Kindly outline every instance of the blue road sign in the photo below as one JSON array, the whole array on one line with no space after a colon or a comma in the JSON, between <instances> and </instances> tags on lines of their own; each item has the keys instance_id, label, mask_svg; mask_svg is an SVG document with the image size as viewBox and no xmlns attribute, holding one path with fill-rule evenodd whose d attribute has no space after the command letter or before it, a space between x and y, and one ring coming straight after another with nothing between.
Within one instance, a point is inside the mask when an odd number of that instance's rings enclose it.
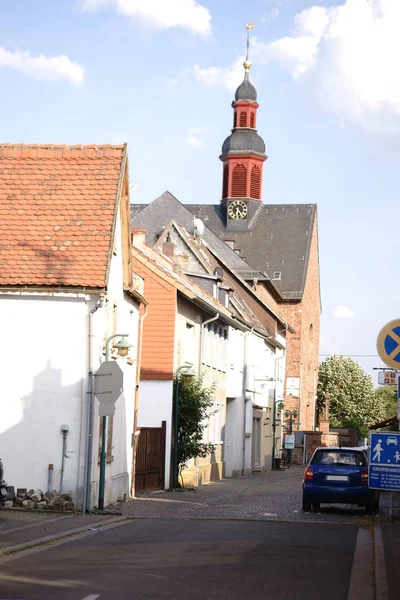
<instances>
[{"instance_id":1,"label":"blue road sign","mask_svg":"<svg viewBox=\"0 0 400 600\"><path fill-rule=\"evenodd\" d=\"M388 366L395 369L400 369L400 319L396 319L386 324L379 333L377 340L377 347L378 353L383 362Z\"/></svg>"},{"instance_id":2,"label":"blue road sign","mask_svg":"<svg viewBox=\"0 0 400 600\"><path fill-rule=\"evenodd\" d=\"M368 484L370 488L376 489L397 491L400 490L400 432L386 432L384 433L371 433L370 440L370 457L368 473Z\"/></svg>"}]
</instances>

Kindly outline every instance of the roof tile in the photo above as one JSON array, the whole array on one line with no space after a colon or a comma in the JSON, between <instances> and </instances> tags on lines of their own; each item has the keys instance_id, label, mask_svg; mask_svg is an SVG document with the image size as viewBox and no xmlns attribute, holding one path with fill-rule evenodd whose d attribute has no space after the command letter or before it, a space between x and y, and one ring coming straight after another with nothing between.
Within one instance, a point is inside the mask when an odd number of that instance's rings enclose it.
<instances>
[{"instance_id":1,"label":"roof tile","mask_svg":"<svg viewBox=\"0 0 400 600\"><path fill-rule=\"evenodd\" d=\"M82 146L15 144L0 144L0 286L37 285L48 285L104 288L117 193L125 145Z\"/></svg>"}]
</instances>

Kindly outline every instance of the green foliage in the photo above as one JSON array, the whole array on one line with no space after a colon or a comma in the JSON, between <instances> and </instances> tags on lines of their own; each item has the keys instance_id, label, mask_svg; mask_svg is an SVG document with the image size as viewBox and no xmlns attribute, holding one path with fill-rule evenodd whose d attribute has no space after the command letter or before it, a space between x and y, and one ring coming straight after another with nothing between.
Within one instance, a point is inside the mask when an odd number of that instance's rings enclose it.
<instances>
[{"instance_id":1,"label":"green foliage","mask_svg":"<svg viewBox=\"0 0 400 600\"><path fill-rule=\"evenodd\" d=\"M376 397L371 377L365 374L359 364L351 359L334 355L328 358L320 365L319 372L317 402L319 416L323 409L326 391L330 393L330 425L334 427L344 427L346 423L352 423L361 434L368 426L385 419L385 405L380 397Z\"/></svg>"},{"instance_id":2,"label":"green foliage","mask_svg":"<svg viewBox=\"0 0 400 600\"><path fill-rule=\"evenodd\" d=\"M382 386L374 390L375 398L376 402L382 405L384 410L385 414L382 420L388 419L397 415L397 406L396 389L392 387L388 386Z\"/></svg>"},{"instance_id":3,"label":"green foliage","mask_svg":"<svg viewBox=\"0 0 400 600\"><path fill-rule=\"evenodd\" d=\"M203 387L203 379L200 377L187 377L181 374L179 378L178 399L179 410L178 411L178 457L179 473L185 467L190 459L198 457L204 457L211 453L214 448L213 444L203 442L203 433L206 426L211 406L213 405L216 385L208 387ZM174 399L176 391L176 381L174 381Z\"/></svg>"}]
</instances>

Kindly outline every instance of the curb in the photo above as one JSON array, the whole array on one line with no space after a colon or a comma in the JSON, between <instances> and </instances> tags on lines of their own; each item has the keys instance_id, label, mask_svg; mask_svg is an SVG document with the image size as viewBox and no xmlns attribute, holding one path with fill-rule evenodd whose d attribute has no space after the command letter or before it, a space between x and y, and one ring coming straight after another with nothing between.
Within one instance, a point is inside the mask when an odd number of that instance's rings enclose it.
<instances>
[{"instance_id":1,"label":"curb","mask_svg":"<svg viewBox=\"0 0 400 600\"><path fill-rule=\"evenodd\" d=\"M74 529L64 530L54 534L40 538L38 538L12 546L7 547L0 550L0 564L2 559L7 557L11 554L17 553L24 550L28 550L39 545L44 545L52 541L75 535L76 534L88 531L96 527L98 529L119 521L126 521L125 517L116 517L105 521L103 520L88 524Z\"/></svg>"},{"instance_id":2,"label":"curb","mask_svg":"<svg viewBox=\"0 0 400 600\"><path fill-rule=\"evenodd\" d=\"M382 530L380 524L376 524L374 528L374 545L373 552L374 550L375 573L375 600L388 600L389 596L389 592L386 568L384 548L382 533Z\"/></svg>"}]
</instances>

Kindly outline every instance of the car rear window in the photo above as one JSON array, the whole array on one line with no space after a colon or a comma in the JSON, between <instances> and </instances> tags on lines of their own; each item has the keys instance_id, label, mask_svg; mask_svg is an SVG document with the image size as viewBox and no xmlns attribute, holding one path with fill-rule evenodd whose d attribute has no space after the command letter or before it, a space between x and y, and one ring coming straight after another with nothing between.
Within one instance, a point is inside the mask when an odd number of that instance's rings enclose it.
<instances>
[{"instance_id":1,"label":"car rear window","mask_svg":"<svg viewBox=\"0 0 400 600\"><path fill-rule=\"evenodd\" d=\"M312 459L311 464L318 465L335 465L358 466L365 466L367 463L366 458L363 452L348 450L342 450L338 449L332 450L317 450Z\"/></svg>"}]
</instances>

